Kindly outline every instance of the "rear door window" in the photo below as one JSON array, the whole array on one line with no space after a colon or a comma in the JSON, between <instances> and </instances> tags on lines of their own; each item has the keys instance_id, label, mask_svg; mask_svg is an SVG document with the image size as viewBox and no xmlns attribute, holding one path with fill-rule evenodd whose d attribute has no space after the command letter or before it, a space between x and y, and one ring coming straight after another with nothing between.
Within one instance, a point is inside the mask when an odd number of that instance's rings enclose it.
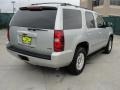
<instances>
[{"instance_id":1,"label":"rear door window","mask_svg":"<svg viewBox=\"0 0 120 90\"><path fill-rule=\"evenodd\" d=\"M93 14L90 12L85 12L86 22L87 27L90 28L95 28L95 22Z\"/></svg>"},{"instance_id":2,"label":"rear door window","mask_svg":"<svg viewBox=\"0 0 120 90\"><path fill-rule=\"evenodd\" d=\"M67 9L63 9L63 25L64 29L78 29L82 28L82 18L81 11L79 10Z\"/></svg>"},{"instance_id":3,"label":"rear door window","mask_svg":"<svg viewBox=\"0 0 120 90\"><path fill-rule=\"evenodd\" d=\"M30 10L32 11L28 10L19 10L14 16L10 24L10 26L14 26L27 27L35 28L48 29L54 29L55 25L56 16L57 10L58 9L54 10L43 10L39 11L35 10L35 11Z\"/></svg>"},{"instance_id":4,"label":"rear door window","mask_svg":"<svg viewBox=\"0 0 120 90\"><path fill-rule=\"evenodd\" d=\"M99 26L103 26L105 21L104 20L102 17L103 16L98 15L96 19L97 23L97 27L100 28L102 28Z\"/></svg>"}]
</instances>

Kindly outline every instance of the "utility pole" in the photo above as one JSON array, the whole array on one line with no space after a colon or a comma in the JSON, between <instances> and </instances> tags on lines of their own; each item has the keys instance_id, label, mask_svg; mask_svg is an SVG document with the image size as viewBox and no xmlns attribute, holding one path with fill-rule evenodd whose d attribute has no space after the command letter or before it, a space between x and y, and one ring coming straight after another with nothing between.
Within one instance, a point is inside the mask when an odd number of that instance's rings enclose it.
<instances>
[{"instance_id":1,"label":"utility pole","mask_svg":"<svg viewBox=\"0 0 120 90\"><path fill-rule=\"evenodd\" d=\"M13 1L11 2L13 6L13 13L15 13L15 3L17 2Z\"/></svg>"}]
</instances>

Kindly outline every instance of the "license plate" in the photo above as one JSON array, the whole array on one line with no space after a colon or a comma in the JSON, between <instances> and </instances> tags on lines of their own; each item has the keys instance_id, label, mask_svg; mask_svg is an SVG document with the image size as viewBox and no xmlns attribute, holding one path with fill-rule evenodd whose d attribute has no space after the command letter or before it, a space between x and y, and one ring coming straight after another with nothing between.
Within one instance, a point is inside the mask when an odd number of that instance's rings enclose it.
<instances>
[{"instance_id":1,"label":"license plate","mask_svg":"<svg viewBox=\"0 0 120 90\"><path fill-rule=\"evenodd\" d=\"M22 43L25 44L31 45L32 41L32 37L26 36L28 35L23 35L22 38Z\"/></svg>"}]
</instances>

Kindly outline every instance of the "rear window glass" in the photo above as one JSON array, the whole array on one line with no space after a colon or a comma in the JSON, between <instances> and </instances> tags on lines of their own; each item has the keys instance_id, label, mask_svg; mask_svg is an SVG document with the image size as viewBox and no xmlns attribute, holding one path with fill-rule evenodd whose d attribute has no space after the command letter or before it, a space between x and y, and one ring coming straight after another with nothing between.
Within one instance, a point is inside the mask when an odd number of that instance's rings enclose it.
<instances>
[{"instance_id":1,"label":"rear window glass","mask_svg":"<svg viewBox=\"0 0 120 90\"><path fill-rule=\"evenodd\" d=\"M35 28L50 29L54 29L56 17L57 10L49 10L35 11L23 10L19 10L14 16L10 24L10 26L14 26L27 27Z\"/></svg>"},{"instance_id":2,"label":"rear window glass","mask_svg":"<svg viewBox=\"0 0 120 90\"><path fill-rule=\"evenodd\" d=\"M78 29L82 28L82 18L81 11L79 10L65 9L63 11L63 22L64 28L65 30L70 29Z\"/></svg>"}]
</instances>

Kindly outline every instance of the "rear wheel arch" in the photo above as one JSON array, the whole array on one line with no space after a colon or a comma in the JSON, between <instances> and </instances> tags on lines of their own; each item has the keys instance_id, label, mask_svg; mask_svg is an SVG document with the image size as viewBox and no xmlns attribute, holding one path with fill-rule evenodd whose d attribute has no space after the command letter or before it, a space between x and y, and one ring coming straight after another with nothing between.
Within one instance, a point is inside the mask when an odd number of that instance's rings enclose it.
<instances>
[{"instance_id":1,"label":"rear wheel arch","mask_svg":"<svg viewBox=\"0 0 120 90\"><path fill-rule=\"evenodd\" d=\"M85 41L86 42L81 42L78 44L77 45L75 49L75 53L78 49L78 48L82 47L85 48L87 55L89 51L89 43Z\"/></svg>"},{"instance_id":2,"label":"rear wheel arch","mask_svg":"<svg viewBox=\"0 0 120 90\"><path fill-rule=\"evenodd\" d=\"M113 34L110 34L109 39L111 36L112 40L114 38Z\"/></svg>"},{"instance_id":3,"label":"rear wheel arch","mask_svg":"<svg viewBox=\"0 0 120 90\"><path fill-rule=\"evenodd\" d=\"M106 54L109 54L111 52L113 44L113 35L110 35L109 38L108 42L104 50L105 55Z\"/></svg>"}]
</instances>

